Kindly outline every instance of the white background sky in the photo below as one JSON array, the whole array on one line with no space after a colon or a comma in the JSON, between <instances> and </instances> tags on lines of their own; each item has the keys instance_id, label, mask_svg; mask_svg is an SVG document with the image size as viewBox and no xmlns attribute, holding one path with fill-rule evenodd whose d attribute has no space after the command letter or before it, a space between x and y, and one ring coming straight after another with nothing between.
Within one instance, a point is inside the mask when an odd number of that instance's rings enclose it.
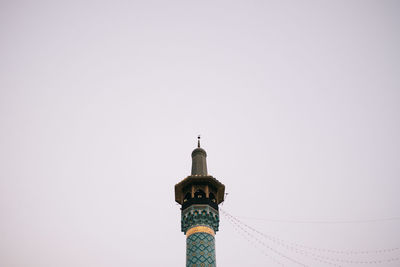
<instances>
[{"instance_id":1,"label":"white background sky","mask_svg":"<svg viewBox=\"0 0 400 267\"><path fill-rule=\"evenodd\" d=\"M197 133L203 135L202 143L208 154L208 172L224 183L229 195L222 208L265 233L312 247L346 250L371 250L400 247L400 220L357 223L314 223L395 218L400 216L400 5L398 1L101 1L0 1L0 267L70 267L185 266L185 237L180 231L180 211L174 200L174 185L190 173L190 153L195 146ZM278 266L263 251L286 266L301 266L273 253L265 247L255 250L222 216L216 244L218 266ZM267 244L308 266L329 266L271 243ZM349 256L345 259L386 259L400 256L398 250L391 253ZM342 266L400 266L399 261L377 265L335 263ZM327 254L336 259L344 256Z\"/></svg>"}]
</instances>

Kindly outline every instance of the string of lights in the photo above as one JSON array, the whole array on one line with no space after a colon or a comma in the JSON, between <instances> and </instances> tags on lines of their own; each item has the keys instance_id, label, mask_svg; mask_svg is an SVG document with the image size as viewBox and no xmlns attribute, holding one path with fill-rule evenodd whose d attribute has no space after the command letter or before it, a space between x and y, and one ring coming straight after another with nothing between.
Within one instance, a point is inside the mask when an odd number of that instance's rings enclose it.
<instances>
[{"instance_id":1,"label":"string of lights","mask_svg":"<svg viewBox=\"0 0 400 267\"><path fill-rule=\"evenodd\" d=\"M235 225L248 235L254 239L259 243L265 247L266 247L271 250L271 247L257 237L252 234L235 221L231 219L228 215L223 213L223 214L234 227L235 227ZM308 256L312 258L317 261L334 266L338 267L342 266L335 263L330 262L322 258L312 255L311 254L304 251L299 250L295 248L286 247L289 249L295 252L304 256ZM287 256L282 253L281 253L276 250L272 249L272 251L273 251L279 255L294 262L303 266L307 266L302 263Z\"/></svg>"},{"instance_id":2,"label":"string of lights","mask_svg":"<svg viewBox=\"0 0 400 267\"><path fill-rule=\"evenodd\" d=\"M300 244L292 242L291 243L294 247L295 246L310 250L312 250L325 253L340 254L350 255L363 254L378 254L389 253L400 250L400 248L399 247L383 249L373 250L339 250L322 248L318 248L307 246ZM375 222L389 220L396 220L397 218L396 216L395 218L379 219L372 220L366 221L358 221L360 222L370 222L374 221ZM269 238L272 238L285 243L290 243L288 242L283 240L279 238L269 235ZM342 222L325 222L328 223L347 223L344 221ZM312 222L312 220L310 223L324 223L322 222ZM298 222L301 223L308 223L307 221L301 221L303 222ZM351 221L352 223L356 223L357 221ZM241 218L249 218L247 217L238 217ZM258 220L264 220L262 219L255 219ZM285 222L287 221L282 221Z\"/></svg>"},{"instance_id":3,"label":"string of lights","mask_svg":"<svg viewBox=\"0 0 400 267\"><path fill-rule=\"evenodd\" d=\"M274 219L258 218L254 217L238 216L240 218L254 220L269 222L284 223L306 224L351 224L370 223L381 222L392 221L396 221L400 220L400 217L377 218L372 219L356 220L346 220L332 221L324 220L320 221L312 220L284 220Z\"/></svg>"},{"instance_id":4,"label":"string of lights","mask_svg":"<svg viewBox=\"0 0 400 267\"><path fill-rule=\"evenodd\" d=\"M241 236L255 248L260 251L263 255L267 257L272 261L278 265L284 267L285 265L273 257L268 253L265 250L265 249L259 247L259 245L257 245L258 241L256 243L253 241L247 236L249 234L245 234L241 231L239 229L235 224L232 224L233 227L236 232Z\"/></svg>"},{"instance_id":5,"label":"string of lights","mask_svg":"<svg viewBox=\"0 0 400 267\"><path fill-rule=\"evenodd\" d=\"M378 264L394 262L399 260L400 258L397 257L393 258L377 260L356 260L342 259L318 255L309 251L307 252L303 250L295 248L294 246L289 244L281 239L267 235L263 233L244 223L235 217L223 210L221 211L224 215L231 220L233 220L261 236L268 239L277 244L286 248L287 249L297 253L312 257L315 259L324 260L325 263L329 263L330 261L337 262L353 264Z\"/></svg>"}]
</instances>

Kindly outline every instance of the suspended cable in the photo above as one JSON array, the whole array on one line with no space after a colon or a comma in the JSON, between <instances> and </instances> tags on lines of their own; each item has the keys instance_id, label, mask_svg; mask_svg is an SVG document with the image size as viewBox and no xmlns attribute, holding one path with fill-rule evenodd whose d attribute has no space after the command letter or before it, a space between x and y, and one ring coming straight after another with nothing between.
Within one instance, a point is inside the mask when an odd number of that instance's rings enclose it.
<instances>
[{"instance_id":1,"label":"suspended cable","mask_svg":"<svg viewBox=\"0 0 400 267\"><path fill-rule=\"evenodd\" d=\"M299 254L301 254L305 256L310 256L315 260L324 263L334 266L338 267L342 266L335 263L330 262L321 258L301 250L295 248L284 246L287 248ZM271 249L271 247L261 240L253 235L245 229L238 224L238 223L231 219L228 215L223 213L223 215L225 215L229 222L230 222L238 227L248 235L255 239L258 242L262 245L270 249ZM303 264L291 258L290 258L276 250L272 249L274 252L294 262L303 266L307 266Z\"/></svg>"},{"instance_id":2,"label":"suspended cable","mask_svg":"<svg viewBox=\"0 0 400 267\"><path fill-rule=\"evenodd\" d=\"M263 246L280 256L295 263L304 267L308 267L308 266L298 261L287 256L272 248L266 244L261 240L250 233L245 229L238 224L235 225L248 235L254 239Z\"/></svg>"},{"instance_id":3,"label":"suspended cable","mask_svg":"<svg viewBox=\"0 0 400 267\"><path fill-rule=\"evenodd\" d=\"M279 261L272 257L269 253L265 252L265 250L259 247L258 246L257 244L248 237L247 238L247 234L243 234L236 225L232 224L233 227L236 232L240 235L248 242L254 247L258 250L264 255L270 259L272 261L280 266L284 267L285 265L283 264Z\"/></svg>"},{"instance_id":4,"label":"suspended cable","mask_svg":"<svg viewBox=\"0 0 400 267\"><path fill-rule=\"evenodd\" d=\"M332 264L330 261L345 263L356 264L378 264L392 262L397 261L400 259L398 258L392 258L380 260L353 260L341 259L323 256L310 252L307 252L303 250L297 249L285 243L284 241L274 237L265 234L240 221L240 220L231 215L225 211L221 210L222 214L224 214L228 219L233 220L243 225L252 231L288 249L300 254L313 257L314 259L319 261L324 260L323 262L325 263Z\"/></svg>"},{"instance_id":5,"label":"suspended cable","mask_svg":"<svg viewBox=\"0 0 400 267\"><path fill-rule=\"evenodd\" d=\"M395 221L400 220L400 217L379 218L375 219L354 220L347 220L331 221L323 220L319 221L307 220L304 221L300 220L284 220L270 219L260 218L241 216L237 216L240 218L254 220L264 221L280 223L289 223L310 224L339 224L370 223L378 222L391 221Z\"/></svg>"},{"instance_id":6,"label":"suspended cable","mask_svg":"<svg viewBox=\"0 0 400 267\"><path fill-rule=\"evenodd\" d=\"M332 249L318 248L307 246L293 242L289 242L274 236L268 235L267 235L263 233L263 235L264 235L271 239L274 239L283 243L288 243L294 246L303 247L301 248L327 253L344 254L348 255L361 254L375 254L388 253L400 250L398 247L385 249L375 250L361 250L357 251L353 250L336 250ZM230 216L231 216L237 220L241 221L225 211L221 209L222 212L224 212Z\"/></svg>"}]
</instances>

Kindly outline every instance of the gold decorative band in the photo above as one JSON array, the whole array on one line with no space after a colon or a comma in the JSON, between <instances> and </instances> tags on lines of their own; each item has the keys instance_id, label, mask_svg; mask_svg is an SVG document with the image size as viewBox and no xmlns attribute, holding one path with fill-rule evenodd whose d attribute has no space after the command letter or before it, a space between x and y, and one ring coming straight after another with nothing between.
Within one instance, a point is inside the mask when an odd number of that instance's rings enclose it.
<instances>
[{"instance_id":1,"label":"gold decorative band","mask_svg":"<svg viewBox=\"0 0 400 267\"><path fill-rule=\"evenodd\" d=\"M207 233L212 235L213 237L215 234L215 233L213 229L209 227L205 226L198 226L191 228L188 231L187 229L186 236L188 237L193 234L196 233Z\"/></svg>"}]
</instances>

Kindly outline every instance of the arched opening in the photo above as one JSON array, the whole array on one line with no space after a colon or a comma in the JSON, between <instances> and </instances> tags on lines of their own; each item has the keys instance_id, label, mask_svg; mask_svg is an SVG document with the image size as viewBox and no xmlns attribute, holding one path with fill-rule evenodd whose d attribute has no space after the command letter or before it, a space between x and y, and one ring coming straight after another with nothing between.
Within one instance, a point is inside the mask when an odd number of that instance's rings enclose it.
<instances>
[{"instance_id":1,"label":"arched opening","mask_svg":"<svg viewBox=\"0 0 400 267\"><path fill-rule=\"evenodd\" d=\"M216 203L216 198L214 194L213 193L209 193L209 198L212 202Z\"/></svg>"},{"instance_id":2,"label":"arched opening","mask_svg":"<svg viewBox=\"0 0 400 267\"><path fill-rule=\"evenodd\" d=\"M205 192L202 190L200 189L196 191L194 195L195 199L199 199L203 198L203 200L206 196Z\"/></svg>"},{"instance_id":3,"label":"arched opening","mask_svg":"<svg viewBox=\"0 0 400 267\"><path fill-rule=\"evenodd\" d=\"M188 201L190 198L191 200L191 194L190 193L186 193L186 194L183 201L184 203Z\"/></svg>"}]
</instances>

